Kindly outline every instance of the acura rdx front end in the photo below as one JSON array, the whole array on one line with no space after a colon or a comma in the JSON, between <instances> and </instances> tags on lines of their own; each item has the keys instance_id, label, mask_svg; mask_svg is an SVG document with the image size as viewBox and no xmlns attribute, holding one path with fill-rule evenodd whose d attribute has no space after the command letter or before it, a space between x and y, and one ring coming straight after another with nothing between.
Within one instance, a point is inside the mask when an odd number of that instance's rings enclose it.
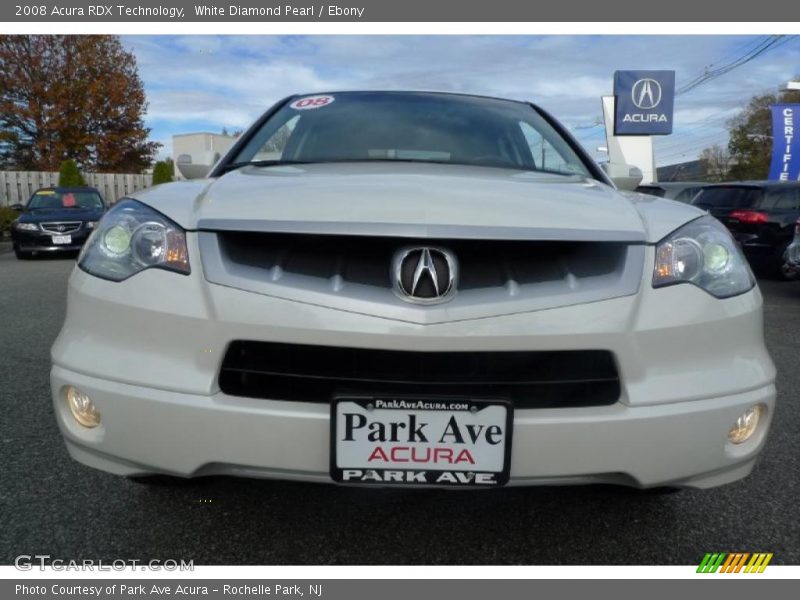
<instances>
[{"instance_id":1,"label":"acura rdx front end","mask_svg":"<svg viewBox=\"0 0 800 600\"><path fill-rule=\"evenodd\" d=\"M52 349L52 394L58 420L71 456L84 464L124 476L225 474L346 484L469 487L601 482L643 487L668 486L709 487L741 479L751 471L765 440L775 403L775 370L763 342L761 294L739 249L721 223L693 206L620 190L552 117L528 103L464 95L410 92L343 92L291 97L277 104L251 127L205 179L168 184L135 194L107 212L84 248L69 282L67 321Z\"/></svg>"}]
</instances>

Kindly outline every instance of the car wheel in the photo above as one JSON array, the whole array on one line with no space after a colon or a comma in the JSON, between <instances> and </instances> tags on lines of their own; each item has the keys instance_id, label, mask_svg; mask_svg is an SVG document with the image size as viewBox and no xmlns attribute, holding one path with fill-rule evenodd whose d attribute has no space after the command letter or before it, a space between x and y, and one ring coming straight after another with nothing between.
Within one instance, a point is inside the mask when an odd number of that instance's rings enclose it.
<instances>
[{"instance_id":1,"label":"car wheel","mask_svg":"<svg viewBox=\"0 0 800 600\"><path fill-rule=\"evenodd\" d=\"M14 253L17 259L22 260L26 260L32 258L32 254L29 252L22 251L17 248L14 248Z\"/></svg>"}]
</instances>

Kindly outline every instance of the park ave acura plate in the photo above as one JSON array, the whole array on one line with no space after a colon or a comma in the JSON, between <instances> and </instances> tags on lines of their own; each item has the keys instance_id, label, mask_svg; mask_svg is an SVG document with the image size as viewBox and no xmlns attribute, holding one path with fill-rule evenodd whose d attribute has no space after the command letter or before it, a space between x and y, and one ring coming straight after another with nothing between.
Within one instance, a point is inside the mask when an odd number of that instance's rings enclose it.
<instances>
[{"instance_id":1,"label":"park ave acura plate","mask_svg":"<svg viewBox=\"0 0 800 600\"><path fill-rule=\"evenodd\" d=\"M331 418L331 476L335 482L359 484L492 487L507 484L509 475L513 414L513 406L502 400L481 400L445 398L340 397L333 400Z\"/></svg>"}]
</instances>

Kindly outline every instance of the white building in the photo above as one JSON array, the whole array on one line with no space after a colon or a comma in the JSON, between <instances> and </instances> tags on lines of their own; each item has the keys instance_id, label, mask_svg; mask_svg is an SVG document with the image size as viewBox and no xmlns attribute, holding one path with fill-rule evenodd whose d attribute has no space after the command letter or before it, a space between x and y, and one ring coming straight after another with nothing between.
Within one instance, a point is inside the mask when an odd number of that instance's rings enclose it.
<instances>
[{"instance_id":1,"label":"white building","mask_svg":"<svg viewBox=\"0 0 800 600\"><path fill-rule=\"evenodd\" d=\"M172 157L176 167L175 178L180 179L203 177L210 169L233 144L237 140L236 136L204 132L172 135Z\"/></svg>"}]
</instances>

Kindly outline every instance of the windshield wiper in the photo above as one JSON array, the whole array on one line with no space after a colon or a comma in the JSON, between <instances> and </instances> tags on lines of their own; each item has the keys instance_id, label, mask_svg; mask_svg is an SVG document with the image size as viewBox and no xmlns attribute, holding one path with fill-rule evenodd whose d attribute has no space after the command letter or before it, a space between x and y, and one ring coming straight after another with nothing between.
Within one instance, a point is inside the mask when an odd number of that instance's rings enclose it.
<instances>
[{"instance_id":1,"label":"windshield wiper","mask_svg":"<svg viewBox=\"0 0 800 600\"><path fill-rule=\"evenodd\" d=\"M224 173L244 167L249 166L262 167L291 165L308 164L313 161L287 160L257 160L255 161L246 161L230 163L220 167L220 171Z\"/></svg>"}]
</instances>

